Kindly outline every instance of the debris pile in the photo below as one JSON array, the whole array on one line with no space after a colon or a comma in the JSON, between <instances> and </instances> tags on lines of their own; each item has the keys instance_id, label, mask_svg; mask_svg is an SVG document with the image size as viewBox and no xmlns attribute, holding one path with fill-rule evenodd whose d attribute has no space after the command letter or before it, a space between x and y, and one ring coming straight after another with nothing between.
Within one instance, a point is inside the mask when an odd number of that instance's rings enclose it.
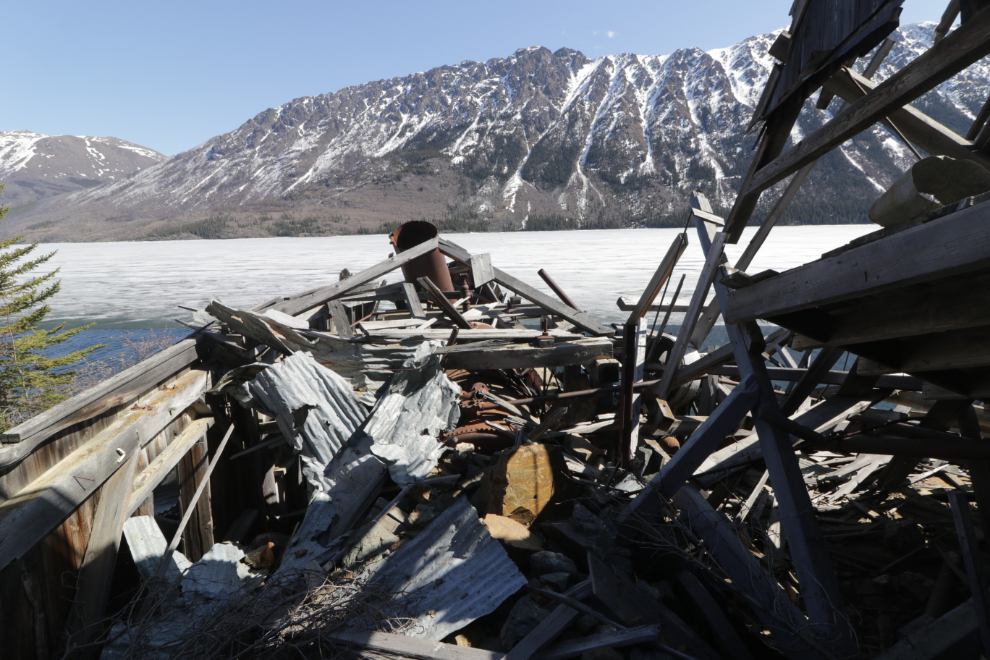
<instances>
[{"instance_id":1,"label":"debris pile","mask_svg":"<svg viewBox=\"0 0 990 660\"><path fill-rule=\"evenodd\" d=\"M330 302L306 310L291 299L253 310L231 309L214 300L205 310L216 319L202 330L226 361L213 390L215 415L243 435L243 449L233 456L214 455L213 462L255 459L261 469L262 509L239 514L235 528L194 562L166 543L167 516L134 516L124 523L126 545L144 585L108 632L102 657L320 657L352 648L375 655L433 658L659 658L846 657L890 651L936 634L947 649L972 643L976 625L964 558L971 550L957 533L960 493L974 493L967 465L932 456L953 454L954 424L979 434L982 409L941 402L927 413L908 376L897 376L899 389L876 387L878 378L833 368L843 352L826 349L792 355L793 332L782 329L750 338L749 361L730 345L701 351L682 339L690 325L675 336L662 332L675 302L662 296L688 240L680 234L640 299L619 298L630 321L608 328L578 310L561 290L556 301L493 268L487 255L472 255L433 234L424 242L334 286ZM815 543L834 573L854 648L808 622L815 594L807 585L808 538L816 530L794 524L793 488L803 488L819 525ZM943 451L912 459L888 449L891 438L942 438ZM763 434L786 440L796 470L783 480ZM401 266L410 282L377 285L373 279ZM764 404L768 384L776 406Z\"/></svg>"}]
</instances>

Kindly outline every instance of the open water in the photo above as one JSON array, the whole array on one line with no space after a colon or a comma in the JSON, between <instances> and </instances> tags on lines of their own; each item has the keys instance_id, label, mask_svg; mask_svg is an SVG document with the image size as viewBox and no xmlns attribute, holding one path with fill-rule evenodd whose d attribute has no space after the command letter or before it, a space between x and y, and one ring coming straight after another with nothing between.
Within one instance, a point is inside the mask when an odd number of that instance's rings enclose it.
<instances>
[{"instance_id":1,"label":"open water","mask_svg":"<svg viewBox=\"0 0 990 660\"><path fill-rule=\"evenodd\" d=\"M240 239L213 241L130 242L47 244L39 249L57 252L49 263L60 268L61 292L51 300L50 320L72 327L95 322L97 326L80 334L70 348L98 343L109 344L100 357L105 358L127 350L126 339L139 340L164 329L177 338L188 332L173 319L191 320L191 313L177 306L203 308L214 297L233 307L248 307L265 300L335 282L341 268L355 273L384 259L392 250L385 235L332 237ZM615 303L621 294L635 298L642 292L679 229L629 229L625 230L451 234L444 236L474 253L490 253L494 264L535 287L551 293L536 272L543 267L584 310L605 323L625 320ZM821 254L875 229L873 224L782 227L775 228L747 272L754 273L767 269L783 271L819 258ZM668 301L682 272L687 277L678 302L685 305L691 297L704 261L695 230L688 231L689 245L677 268L668 295ZM739 243L726 249L731 264L741 254L756 228L748 228ZM384 278L393 283L402 277L398 270ZM681 321L675 313L670 324L675 328Z\"/></svg>"}]
</instances>

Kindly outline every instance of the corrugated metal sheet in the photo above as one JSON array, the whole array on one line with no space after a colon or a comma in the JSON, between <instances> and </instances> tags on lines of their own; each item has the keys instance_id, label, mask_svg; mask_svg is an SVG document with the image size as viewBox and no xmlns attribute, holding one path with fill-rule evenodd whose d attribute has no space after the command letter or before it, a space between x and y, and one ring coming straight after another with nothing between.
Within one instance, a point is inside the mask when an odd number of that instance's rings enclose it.
<instances>
[{"instance_id":1,"label":"corrugated metal sheet","mask_svg":"<svg viewBox=\"0 0 990 660\"><path fill-rule=\"evenodd\" d=\"M355 449L347 448L339 454L337 458L324 472L327 490L314 492L301 525L284 553L278 572L302 568L311 561L326 562L339 547L335 542L341 535L341 530L347 528L359 511L359 504L367 499L384 477L386 468L380 460L366 452L359 454Z\"/></svg>"},{"instance_id":2,"label":"corrugated metal sheet","mask_svg":"<svg viewBox=\"0 0 990 660\"><path fill-rule=\"evenodd\" d=\"M339 375L317 363L312 357L302 353L295 353L260 373L250 385L251 393L275 416L282 433L302 456L304 475L315 488L325 491L331 487L322 473L367 416L367 409L358 399L348 382Z\"/></svg>"},{"instance_id":3,"label":"corrugated metal sheet","mask_svg":"<svg viewBox=\"0 0 990 660\"><path fill-rule=\"evenodd\" d=\"M157 573L159 564L167 549L167 542L157 523L151 516L134 516L125 521L123 527L123 533L128 545L129 550L142 580L146 581L152 579ZM176 580L189 569L191 563L182 553L175 551L166 569L165 577L168 582Z\"/></svg>"},{"instance_id":4,"label":"corrugated metal sheet","mask_svg":"<svg viewBox=\"0 0 990 660\"><path fill-rule=\"evenodd\" d=\"M258 576L254 575L246 564L240 561L246 555L240 548L231 543L217 543L186 571L181 583L182 594L187 600L187 605L226 598L238 593L243 588L247 591L258 584Z\"/></svg>"},{"instance_id":5,"label":"corrugated metal sheet","mask_svg":"<svg viewBox=\"0 0 990 660\"><path fill-rule=\"evenodd\" d=\"M493 611L527 582L499 542L495 540L481 523L475 510L464 497L430 523L422 533L382 561L369 567L363 575L371 585L382 587L396 595L393 612L385 612L387 616L406 617L416 620L403 634L439 641L477 618ZM373 627L379 621L366 621L366 627Z\"/></svg>"},{"instance_id":6,"label":"corrugated metal sheet","mask_svg":"<svg viewBox=\"0 0 990 660\"><path fill-rule=\"evenodd\" d=\"M437 440L442 431L453 432L459 418L459 400L461 389L445 375L438 356L432 355L435 342L426 342L419 347L415 356L405 364L406 370L396 372L387 392L378 400L363 430L364 434L373 441L371 451L388 463L390 476L398 485L406 485L427 477L436 465L446 447Z\"/></svg>"}]
</instances>

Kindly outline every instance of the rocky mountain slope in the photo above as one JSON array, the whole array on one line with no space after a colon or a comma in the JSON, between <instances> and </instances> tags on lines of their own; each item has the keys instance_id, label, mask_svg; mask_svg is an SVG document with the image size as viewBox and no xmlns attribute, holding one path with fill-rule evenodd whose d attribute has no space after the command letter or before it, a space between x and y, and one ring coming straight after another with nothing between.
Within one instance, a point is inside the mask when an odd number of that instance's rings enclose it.
<instances>
[{"instance_id":1,"label":"rocky mountain slope","mask_svg":"<svg viewBox=\"0 0 990 660\"><path fill-rule=\"evenodd\" d=\"M113 137L61 136L49 136L22 130L0 133L0 182L6 184L0 202L11 208L7 218L29 211L41 200L58 195L90 189L102 184L121 180L136 172L167 159L164 155L150 149Z\"/></svg>"},{"instance_id":2,"label":"rocky mountain slope","mask_svg":"<svg viewBox=\"0 0 990 660\"><path fill-rule=\"evenodd\" d=\"M616 55L590 59L571 49L523 48L509 57L454 65L296 100L257 115L237 129L126 178L51 200L26 213L22 223L50 222L38 237L71 239L65 230L94 239L319 234L377 230L413 218L437 219L448 229L667 226L683 222L689 192L700 187L718 205L728 205L750 159L754 137L743 134L773 61L767 53L775 34L764 34L718 50L682 49L668 55ZM874 199L913 160L908 151L883 129L872 129L823 158L788 213L788 222L860 222ZM963 134L984 101L990 68L985 61L935 89L915 104L931 116ZM899 41L876 77L883 79L930 46L934 23L905 26L893 35ZM799 139L827 121L831 112L808 109L800 119L791 139ZM821 202L827 198L834 215L826 215Z\"/></svg>"}]
</instances>

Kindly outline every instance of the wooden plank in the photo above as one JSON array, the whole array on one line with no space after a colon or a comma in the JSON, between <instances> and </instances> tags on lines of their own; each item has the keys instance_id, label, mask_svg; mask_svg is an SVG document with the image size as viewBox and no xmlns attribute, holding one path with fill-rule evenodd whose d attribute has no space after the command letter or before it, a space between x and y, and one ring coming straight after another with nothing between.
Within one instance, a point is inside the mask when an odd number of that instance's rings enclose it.
<instances>
[{"instance_id":1,"label":"wooden plank","mask_svg":"<svg viewBox=\"0 0 990 660\"><path fill-rule=\"evenodd\" d=\"M984 651L990 651L990 600L988 602L987 581L981 555L977 545L977 539L969 510L969 506L966 494L962 491L955 490L948 495L963 558L970 584L982 647Z\"/></svg>"},{"instance_id":2,"label":"wooden plank","mask_svg":"<svg viewBox=\"0 0 990 660\"><path fill-rule=\"evenodd\" d=\"M471 255L470 263L474 288L480 288L486 284L493 281L495 277L491 262L491 258L489 253Z\"/></svg>"},{"instance_id":3,"label":"wooden plank","mask_svg":"<svg viewBox=\"0 0 990 660\"><path fill-rule=\"evenodd\" d=\"M804 374L786 396L780 407L781 414L786 417L793 415L805 400L818 385L823 374L829 371L844 351L837 347L826 347L820 351Z\"/></svg>"},{"instance_id":4,"label":"wooden plank","mask_svg":"<svg viewBox=\"0 0 990 660\"><path fill-rule=\"evenodd\" d=\"M100 496L97 504L84 558L80 567L76 591L66 630L68 635L73 636L73 645L78 646L89 642L103 630L99 625L103 619L125 519L127 499L139 460L139 454L135 451L124 461L124 465L113 474L99 489Z\"/></svg>"},{"instance_id":5,"label":"wooden plank","mask_svg":"<svg viewBox=\"0 0 990 660\"><path fill-rule=\"evenodd\" d=\"M60 524L122 466L118 449L129 455L154 438L210 387L210 378L207 372L190 370L168 383L176 389L156 389L138 401L139 408L132 408L105 430L55 465L12 497L0 504L0 570L20 556Z\"/></svg>"},{"instance_id":6,"label":"wooden plank","mask_svg":"<svg viewBox=\"0 0 990 660\"><path fill-rule=\"evenodd\" d=\"M875 355L874 359L881 362L888 370L924 376L926 372L950 369L967 369L990 366L990 327L982 327L948 331L930 335L902 339L885 351L885 347L879 342L853 346L852 351ZM861 371L864 373L875 373L878 369Z\"/></svg>"},{"instance_id":7,"label":"wooden plank","mask_svg":"<svg viewBox=\"0 0 990 660\"><path fill-rule=\"evenodd\" d=\"M915 391L921 391L923 384L922 379L913 376L895 374L880 377L876 383L876 388ZM766 367L771 380L777 381L798 382L807 372L806 368ZM818 384L842 385L851 371L832 370L821 374L816 380ZM739 378L740 372L737 366L719 366L708 370L710 374Z\"/></svg>"},{"instance_id":8,"label":"wooden plank","mask_svg":"<svg viewBox=\"0 0 990 660\"><path fill-rule=\"evenodd\" d=\"M414 284L407 282L402 282L403 294L408 310L413 318L421 319L425 319L426 315L420 300Z\"/></svg>"},{"instance_id":9,"label":"wooden plank","mask_svg":"<svg viewBox=\"0 0 990 660\"><path fill-rule=\"evenodd\" d=\"M397 269L415 259L437 248L438 244L437 239L432 239L389 258L371 267L335 284L321 287L293 296L289 299L277 302L270 307L284 313L295 315L324 303L341 297L363 285L373 281Z\"/></svg>"},{"instance_id":10,"label":"wooden plank","mask_svg":"<svg viewBox=\"0 0 990 660\"><path fill-rule=\"evenodd\" d=\"M910 105L906 105L890 112L887 116L907 140L931 155L941 155L964 160L971 160L990 170L990 158L978 150L974 144ZM826 84L825 88L850 103L856 102L878 86L877 84L849 69L843 69Z\"/></svg>"},{"instance_id":11,"label":"wooden plank","mask_svg":"<svg viewBox=\"0 0 990 660\"><path fill-rule=\"evenodd\" d=\"M4 433L0 438L3 444L17 443L22 446L0 448L0 467L6 467L18 461L54 434L75 424L118 406L126 404L194 362L198 359L196 340L189 337L89 389L60 403Z\"/></svg>"},{"instance_id":12,"label":"wooden plank","mask_svg":"<svg viewBox=\"0 0 990 660\"><path fill-rule=\"evenodd\" d=\"M522 329L510 328L508 329L473 329L460 331L458 335L458 343L477 341L501 341L530 342L534 341L543 334L539 330L523 328ZM376 331L367 337L357 337L357 341L373 343L388 342L397 342L407 340L417 340L424 341L436 339L445 340L450 337L450 329L440 329L428 328L424 330L413 329L399 330L384 330ZM557 341L568 341L586 339L585 335L565 331L550 329L547 333Z\"/></svg>"},{"instance_id":13,"label":"wooden plank","mask_svg":"<svg viewBox=\"0 0 990 660\"><path fill-rule=\"evenodd\" d=\"M669 350L661 382L655 389L656 396L665 400L671 389L700 311L705 302L717 269L726 259L724 253L724 247L727 237L724 233L718 232L711 244L713 248L706 253L706 262L699 276L699 280L673 347Z\"/></svg>"},{"instance_id":14,"label":"wooden plank","mask_svg":"<svg viewBox=\"0 0 990 660\"><path fill-rule=\"evenodd\" d=\"M354 335L349 316L342 303L337 301L333 301L328 304L330 315L333 320L334 331L336 335L344 339L350 339Z\"/></svg>"},{"instance_id":15,"label":"wooden plank","mask_svg":"<svg viewBox=\"0 0 990 660\"><path fill-rule=\"evenodd\" d=\"M624 325L623 336L623 364L620 387L620 411L618 420L620 425L620 458L622 467L627 468L635 454L639 438L638 433L642 400L641 394L634 391L634 384L643 381L645 370L646 344L647 339L645 325L642 317L636 317L635 321Z\"/></svg>"},{"instance_id":16,"label":"wooden plank","mask_svg":"<svg viewBox=\"0 0 990 660\"><path fill-rule=\"evenodd\" d=\"M767 318L883 291L888 289L974 271L990 266L990 203L971 207L877 241L851 249L839 255L813 262L729 293L725 321L732 323L759 318Z\"/></svg>"},{"instance_id":17,"label":"wooden plank","mask_svg":"<svg viewBox=\"0 0 990 660\"><path fill-rule=\"evenodd\" d=\"M563 342L557 342L550 348L540 348L522 344L497 346L485 345L477 347L471 344L439 349L437 352L445 355L444 364L447 369L467 369L471 370L546 367L556 367L587 363L602 358L611 358L613 350L612 341L594 338ZM458 342L462 339L462 334L458 334Z\"/></svg>"},{"instance_id":18,"label":"wooden plank","mask_svg":"<svg viewBox=\"0 0 990 660\"><path fill-rule=\"evenodd\" d=\"M423 276L418 278L419 283L431 296L445 314L458 328L470 330L472 326L451 303L440 289L427 277Z\"/></svg>"},{"instance_id":19,"label":"wooden plank","mask_svg":"<svg viewBox=\"0 0 990 660\"><path fill-rule=\"evenodd\" d=\"M631 311L627 324L634 324L647 313L663 286L670 277L678 261L683 254L688 244L687 233L685 232L676 236L657 269L641 295L639 300Z\"/></svg>"},{"instance_id":20,"label":"wooden plank","mask_svg":"<svg viewBox=\"0 0 990 660\"><path fill-rule=\"evenodd\" d=\"M177 473L179 488L179 503L184 519L188 517L190 522L183 535L183 552L190 561L198 561L214 544L213 526L209 485L206 477L209 458L205 435L201 435L189 448L189 452L182 456L177 466ZM200 497L203 492L206 496Z\"/></svg>"},{"instance_id":21,"label":"wooden plank","mask_svg":"<svg viewBox=\"0 0 990 660\"><path fill-rule=\"evenodd\" d=\"M527 660L535 654L543 647L558 637L564 630L578 615L578 611L561 603L554 609L551 614L514 646L505 656L505 660ZM592 588L590 579L586 579L567 590L564 595L577 600L582 600L591 594Z\"/></svg>"},{"instance_id":22,"label":"wooden plank","mask_svg":"<svg viewBox=\"0 0 990 660\"><path fill-rule=\"evenodd\" d=\"M841 311L825 310L828 317L808 318L808 325L817 333L817 338L796 339L791 346L799 349L819 347L824 344L840 346L990 325L990 272L967 277L964 285L954 278L932 282L919 289L910 287L902 291L892 291L880 298L844 305Z\"/></svg>"},{"instance_id":23,"label":"wooden plank","mask_svg":"<svg viewBox=\"0 0 990 660\"><path fill-rule=\"evenodd\" d=\"M132 488L127 500L127 517L133 515L145 500L150 497L154 490L177 464L193 445L201 439L214 422L214 418L200 418L194 420L173 439L164 450L153 459L149 465L134 478Z\"/></svg>"},{"instance_id":24,"label":"wooden plank","mask_svg":"<svg viewBox=\"0 0 990 660\"><path fill-rule=\"evenodd\" d=\"M682 313L688 311L688 305L676 305L655 303L651 303L647 311L654 312L664 312L671 311L677 313ZM631 311L635 308L639 301L628 296L620 296L615 303L620 311Z\"/></svg>"},{"instance_id":25,"label":"wooden plank","mask_svg":"<svg viewBox=\"0 0 990 660\"><path fill-rule=\"evenodd\" d=\"M593 335L599 336L615 334L612 329L598 322L588 315L552 298L501 270L493 267L496 283L510 290ZM471 255L464 249L444 239L440 239L440 251L449 257L466 264L470 263Z\"/></svg>"},{"instance_id":26,"label":"wooden plank","mask_svg":"<svg viewBox=\"0 0 990 660\"><path fill-rule=\"evenodd\" d=\"M856 135L893 111L909 103L990 53L990 12L981 12L878 86L864 97L809 135L783 155L762 166L742 188L737 203L743 198L755 196ZM748 214L735 214L735 207L726 230L737 240L748 219Z\"/></svg>"}]
</instances>

